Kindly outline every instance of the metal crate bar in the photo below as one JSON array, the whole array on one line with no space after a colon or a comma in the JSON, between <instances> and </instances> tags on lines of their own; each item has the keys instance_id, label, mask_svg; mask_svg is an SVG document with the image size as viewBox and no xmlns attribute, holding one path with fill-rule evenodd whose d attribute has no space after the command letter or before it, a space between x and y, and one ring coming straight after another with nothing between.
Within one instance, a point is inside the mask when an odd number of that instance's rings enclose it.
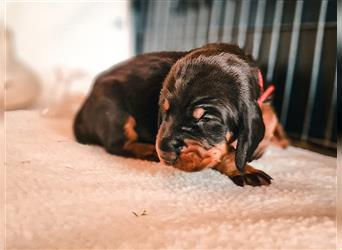
<instances>
[{"instance_id":1,"label":"metal crate bar","mask_svg":"<svg viewBox=\"0 0 342 250\"><path fill-rule=\"evenodd\" d=\"M259 58L259 52L261 43L263 27L264 18L265 14L266 4L266 0L260 0L258 1L256 19L254 32L253 43L252 57L256 60Z\"/></svg>"},{"instance_id":2,"label":"metal crate bar","mask_svg":"<svg viewBox=\"0 0 342 250\"><path fill-rule=\"evenodd\" d=\"M337 95L337 69L335 69L335 74L333 90L332 95L332 99L330 104L330 108L328 118L327 125L325 131L325 145L329 145L331 141L331 139L333 128L334 118L336 117L337 109L336 111Z\"/></svg>"},{"instance_id":3,"label":"metal crate bar","mask_svg":"<svg viewBox=\"0 0 342 250\"><path fill-rule=\"evenodd\" d=\"M307 103L304 122L302 136L302 140L307 140L309 132L312 115L313 107L316 96L318 81L319 67L320 69L321 54L323 43L324 32L325 24L327 9L328 1L322 1L320 9L319 19L317 29L316 39L315 44L313 64L312 68L310 85L308 101Z\"/></svg>"},{"instance_id":4,"label":"metal crate bar","mask_svg":"<svg viewBox=\"0 0 342 250\"><path fill-rule=\"evenodd\" d=\"M224 2L221 0L214 0L212 6L210 18L209 31L208 42L217 42L219 39L219 25L221 17L221 11L223 7Z\"/></svg>"},{"instance_id":5,"label":"metal crate bar","mask_svg":"<svg viewBox=\"0 0 342 250\"><path fill-rule=\"evenodd\" d=\"M274 16L272 32L271 40L271 44L268 62L268 66L266 78L268 82L272 81L274 72L275 65L277 57L277 53L279 41L280 32L282 16L283 11L284 1L281 0L276 2L275 14Z\"/></svg>"},{"instance_id":6,"label":"metal crate bar","mask_svg":"<svg viewBox=\"0 0 342 250\"><path fill-rule=\"evenodd\" d=\"M242 49L245 46L247 29L248 27L248 23L250 7L250 0L243 0L241 6L239 22L238 35L238 40L237 38L238 44Z\"/></svg>"},{"instance_id":7,"label":"metal crate bar","mask_svg":"<svg viewBox=\"0 0 342 250\"><path fill-rule=\"evenodd\" d=\"M229 1L226 1L225 11L223 29L222 41L224 42L228 42L228 43L232 41L233 28L234 22L235 12L236 6L236 2L231 0L227 0Z\"/></svg>"},{"instance_id":8,"label":"metal crate bar","mask_svg":"<svg viewBox=\"0 0 342 250\"><path fill-rule=\"evenodd\" d=\"M299 37L300 33L301 20L303 8L304 1L297 1L296 3L295 12L292 31L290 46L290 50L289 54L286 78L285 85L285 91L283 101L280 121L285 127L287 119L290 97L292 89L293 79L296 62L298 46Z\"/></svg>"}]
</instances>

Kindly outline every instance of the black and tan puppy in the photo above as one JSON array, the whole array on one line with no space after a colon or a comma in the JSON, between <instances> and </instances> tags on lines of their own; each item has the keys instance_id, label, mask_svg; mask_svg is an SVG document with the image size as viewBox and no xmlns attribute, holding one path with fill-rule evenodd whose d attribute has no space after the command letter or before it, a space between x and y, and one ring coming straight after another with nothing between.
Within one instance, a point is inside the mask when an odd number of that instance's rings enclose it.
<instances>
[{"instance_id":1,"label":"black and tan puppy","mask_svg":"<svg viewBox=\"0 0 342 250\"><path fill-rule=\"evenodd\" d=\"M200 48L185 52L163 52L140 55L99 75L89 96L76 117L74 125L75 136L79 142L103 145L109 153L125 156L146 159L159 159L164 163L186 171L198 171L209 167L229 176L236 184L241 186L245 184L255 186L270 184L272 178L262 171L253 168L246 163L260 156L276 131L282 131L274 113L270 106L260 107L257 101L261 93L258 84L258 76L259 70L254 61L236 46L225 44L209 44ZM266 137L264 120L266 122Z\"/></svg>"}]
</instances>

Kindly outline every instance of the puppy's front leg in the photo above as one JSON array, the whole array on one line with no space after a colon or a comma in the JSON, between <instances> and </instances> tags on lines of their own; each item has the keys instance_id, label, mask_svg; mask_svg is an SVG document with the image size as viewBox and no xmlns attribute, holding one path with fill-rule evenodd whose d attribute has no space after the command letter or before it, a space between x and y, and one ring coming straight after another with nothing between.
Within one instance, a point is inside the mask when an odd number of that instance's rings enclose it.
<instances>
[{"instance_id":1,"label":"puppy's front leg","mask_svg":"<svg viewBox=\"0 0 342 250\"><path fill-rule=\"evenodd\" d=\"M262 171L254 168L247 164L245 167L245 172L241 173L236 167L235 160L235 149L229 145L228 147L227 153L223 156L222 161L213 168L223 174L228 176L236 185L241 186L248 185L255 186L270 185L272 179L269 175Z\"/></svg>"},{"instance_id":2,"label":"puppy's front leg","mask_svg":"<svg viewBox=\"0 0 342 250\"><path fill-rule=\"evenodd\" d=\"M133 142L129 142L124 145L124 149L127 151L132 153L133 157L146 160L154 161L158 162L159 160L158 156L155 149L155 145L145 143Z\"/></svg>"}]
</instances>

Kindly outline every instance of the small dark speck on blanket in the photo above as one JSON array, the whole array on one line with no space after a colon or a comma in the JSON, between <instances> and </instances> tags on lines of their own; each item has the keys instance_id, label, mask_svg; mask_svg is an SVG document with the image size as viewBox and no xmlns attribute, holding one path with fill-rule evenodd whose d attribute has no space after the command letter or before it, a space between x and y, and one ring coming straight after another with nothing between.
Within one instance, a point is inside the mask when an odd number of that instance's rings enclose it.
<instances>
[{"instance_id":1,"label":"small dark speck on blanket","mask_svg":"<svg viewBox=\"0 0 342 250\"><path fill-rule=\"evenodd\" d=\"M140 215L133 211L131 212L137 217L143 216L147 215L146 211L144 209L143 211Z\"/></svg>"}]
</instances>

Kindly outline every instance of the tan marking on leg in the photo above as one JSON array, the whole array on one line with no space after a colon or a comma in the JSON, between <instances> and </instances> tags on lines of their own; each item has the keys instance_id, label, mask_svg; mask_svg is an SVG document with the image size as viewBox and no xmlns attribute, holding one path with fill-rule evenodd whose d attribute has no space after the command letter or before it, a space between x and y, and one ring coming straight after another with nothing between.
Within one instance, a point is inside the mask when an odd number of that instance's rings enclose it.
<instances>
[{"instance_id":1,"label":"tan marking on leg","mask_svg":"<svg viewBox=\"0 0 342 250\"><path fill-rule=\"evenodd\" d=\"M228 149L221 162L213 168L223 173L229 175L241 174L239 170L236 168L235 161L235 149L229 146L228 145Z\"/></svg>"},{"instance_id":2,"label":"tan marking on leg","mask_svg":"<svg viewBox=\"0 0 342 250\"><path fill-rule=\"evenodd\" d=\"M131 152L139 158L149 156L157 156L155 148L155 146L151 144L144 143L130 142L132 143L127 143L124 145L124 149Z\"/></svg>"},{"instance_id":3,"label":"tan marking on leg","mask_svg":"<svg viewBox=\"0 0 342 250\"><path fill-rule=\"evenodd\" d=\"M138 139L138 135L134 129L136 125L136 123L135 119L131 116L129 116L124 126L124 130L126 138L127 138L128 142L132 142L137 140Z\"/></svg>"},{"instance_id":4,"label":"tan marking on leg","mask_svg":"<svg viewBox=\"0 0 342 250\"><path fill-rule=\"evenodd\" d=\"M278 119L273 108L270 104L264 104L261 109L262 109L262 113L263 119L265 126L265 134L264 139L266 140L270 140L273 136L275 130L278 123Z\"/></svg>"},{"instance_id":5,"label":"tan marking on leg","mask_svg":"<svg viewBox=\"0 0 342 250\"><path fill-rule=\"evenodd\" d=\"M224 156L222 161L213 168L223 174L228 176L236 184L240 186L247 185L256 186L265 185L269 185L271 182L271 178L267 174L260 170L256 169L249 165L245 165L245 172L241 173L236 167L235 160L235 150L233 147L229 147L225 156Z\"/></svg>"},{"instance_id":6,"label":"tan marking on leg","mask_svg":"<svg viewBox=\"0 0 342 250\"><path fill-rule=\"evenodd\" d=\"M274 137L272 139L272 143L281 147L284 148L289 147L287 146L291 143L290 142L283 127L280 123L278 123L275 129L274 133Z\"/></svg>"},{"instance_id":7,"label":"tan marking on leg","mask_svg":"<svg viewBox=\"0 0 342 250\"><path fill-rule=\"evenodd\" d=\"M257 159L261 157L271 142L275 142L273 143L278 146L285 147L288 145L288 141L286 138L286 134L278 120L277 116L273 108L270 104L263 104L261 108L263 117L264 125L265 123L265 135L263 139L259 144L253 156L254 159ZM278 138L278 133L281 133L279 140Z\"/></svg>"},{"instance_id":8,"label":"tan marking on leg","mask_svg":"<svg viewBox=\"0 0 342 250\"><path fill-rule=\"evenodd\" d=\"M135 157L144 159L145 158L149 156L153 157L158 158L155 150L155 146L151 144L142 143L136 142L138 139L138 135L135 130L136 123L135 119L131 116L129 116L124 126L124 130L127 140L123 147L126 150L132 153Z\"/></svg>"}]
</instances>

